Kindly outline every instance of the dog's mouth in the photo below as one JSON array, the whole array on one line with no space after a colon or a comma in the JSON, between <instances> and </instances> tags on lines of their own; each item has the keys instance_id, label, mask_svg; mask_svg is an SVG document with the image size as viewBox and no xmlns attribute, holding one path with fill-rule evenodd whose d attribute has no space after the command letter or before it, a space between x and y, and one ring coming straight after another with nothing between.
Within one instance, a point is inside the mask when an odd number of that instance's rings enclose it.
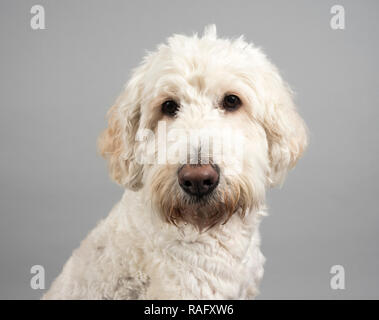
<instances>
[{"instance_id":1,"label":"dog's mouth","mask_svg":"<svg viewBox=\"0 0 379 320\"><path fill-rule=\"evenodd\" d=\"M189 170L190 176L184 171L182 179L178 179L175 184L167 184L163 176L156 176L153 180L159 182L152 185L153 202L164 220L179 227L184 224L189 224L200 230L208 230L213 227L227 223L234 214L244 216L247 210L252 207L252 200L246 188L237 181L234 182L224 178L220 177L219 170L215 169L218 176L213 181L214 187L210 187L207 191L200 194L197 194L190 189L185 189L180 185L190 178L191 182L196 183L207 180L209 175L214 176L214 172L210 172L209 166L205 171Z\"/></svg>"},{"instance_id":2,"label":"dog's mouth","mask_svg":"<svg viewBox=\"0 0 379 320\"><path fill-rule=\"evenodd\" d=\"M245 209L243 204L239 200L228 196L228 194L222 192L216 188L205 196L200 197L187 195L186 199L176 203L169 212L168 221L177 225L181 222L192 224L201 231L209 229L217 225L221 225L227 223L231 216L237 212L241 212L244 213Z\"/></svg>"},{"instance_id":3,"label":"dog's mouth","mask_svg":"<svg viewBox=\"0 0 379 320\"><path fill-rule=\"evenodd\" d=\"M212 187L205 193L200 195L196 193L194 194L190 194L186 195L186 199L185 202L190 206L201 207L205 208L209 206L214 202L218 202L221 200L216 198L216 187Z\"/></svg>"}]
</instances>

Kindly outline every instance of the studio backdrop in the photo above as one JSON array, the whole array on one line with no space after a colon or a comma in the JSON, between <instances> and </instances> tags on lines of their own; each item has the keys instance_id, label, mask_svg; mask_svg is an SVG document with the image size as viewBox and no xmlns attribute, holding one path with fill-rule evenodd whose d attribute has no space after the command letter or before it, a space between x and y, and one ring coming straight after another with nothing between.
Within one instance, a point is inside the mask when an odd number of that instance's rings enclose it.
<instances>
[{"instance_id":1,"label":"studio backdrop","mask_svg":"<svg viewBox=\"0 0 379 320\"><path fill-rule=\"evenodd\" d=\"M235 38L243 34L247 40L262 48L276 65L295 93L295 102L309 129L309 146L295 170L290 172L282 188L268 191L269 216L261 222L262 252L266 256L265 271L258 299L346 299L379 298L379 214L378 210L379 152L378 144L379 96L378 63L379 1L356 1L341 0L245 1L238 0L174 1L103 1L1 0L0 5L0 260L0 299L40 299L76 247L121 197L123 189L109 179L105 161L96 152L96 138L106 126L105 115L143 55L174 33L188 34L201 33L207 24L216 24L218 36ZM32 277L43 274L38 283Z\"/></svg>"}]
</instances>

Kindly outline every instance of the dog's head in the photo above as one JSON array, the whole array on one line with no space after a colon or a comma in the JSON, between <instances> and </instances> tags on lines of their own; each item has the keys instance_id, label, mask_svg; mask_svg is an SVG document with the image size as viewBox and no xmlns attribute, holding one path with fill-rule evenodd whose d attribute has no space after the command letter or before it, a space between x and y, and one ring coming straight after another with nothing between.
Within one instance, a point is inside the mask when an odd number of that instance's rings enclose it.
<instances>
[{"instance_id":1,"label":"dog's head","mask_svg":"<svg viewBox=\"0 0 379 320\"><path fill-rule=\"evenodd\" d=\"M142 188L147 200L151 202L154 209L167 221L175 224L190 223L202 229L226 222L232 214L237 213L242 216L248 211L253 211L264 203L266 188L281 183L289 169L293 167L302 154L307 142L306 127L295 109L289 87L284 83L277 70L259 49L239 38L233 41L217 38L215 26L209 26L202 37L175 35L168 39L168 43L159 46L157 51L148 55L134 73L109 113L109 126L99 138L99 151L108 160L111 177L120 184L135 191Z\"/></svg>"}]
</instances>

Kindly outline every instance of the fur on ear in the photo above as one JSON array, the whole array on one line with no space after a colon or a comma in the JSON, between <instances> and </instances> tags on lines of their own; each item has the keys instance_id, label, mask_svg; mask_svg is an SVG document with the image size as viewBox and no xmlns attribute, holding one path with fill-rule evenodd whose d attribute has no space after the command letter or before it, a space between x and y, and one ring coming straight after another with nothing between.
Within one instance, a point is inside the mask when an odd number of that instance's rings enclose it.
<instances>
[{"instance_id":1,"label":"fur on ear","mask_svg":"<svg viewBox=\"0 0 379 320\"><path fill-rule=\"evenodd\" d=\"M272 70L265 75L265 111L263 117L263 125L267 135L269 151L270 164L269 185L274 186L279 185L283 182L287 172L294 167L298 160L302 155L307 145L308 141L307 128L303 120L297 112L292 99L292 92L288 85L284 83L278 72L273 65Z\"/></svg>"},{"instance_id":2,"label":"fur on ear","mask_svg":"<svg viewBox=\"0 0 379 320\"><path fill-rule=\"evenodd\" d=\"M144 72L144 68L140 66L135 72L123 91L109 111L107 115L108 119L108 128L103 131L99 137L98 142L98 149L100 154L108 161L108 165L111 178L119 184L133 190L137 190L142 187L143 166L136 161L135 156L135 138L139 128L140 118L140 105L142 86L142 79Z\"/></svg>"}]
</instances>

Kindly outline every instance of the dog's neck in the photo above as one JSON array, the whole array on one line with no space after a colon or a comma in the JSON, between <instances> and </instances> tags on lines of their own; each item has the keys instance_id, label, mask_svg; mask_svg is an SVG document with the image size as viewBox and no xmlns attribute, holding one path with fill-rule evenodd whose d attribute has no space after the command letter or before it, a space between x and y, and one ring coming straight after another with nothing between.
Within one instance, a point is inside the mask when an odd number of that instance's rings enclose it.
<instances>
[{"instance_id":1,"label":"dog's neck","mask_svg":"<svg viewBox=\"0 0 379 320\"><path fill-rule=\"evenodd\" d=\"M159 291L154 291L155 286L151 286L148 296L172 299L192 299L201 297L207 299L253 298L257 293L257 285L263 273L263 267L264 259L260 251L260 238L258 228L263 212L251 211L242 219L238 214L233 215L225 225L218 225L207 231L201 232L189 224L177 226L165 222L160 215L155 213L150 204L142 201L142 196L140 192L126 191L115 212L115 218L112 223L117 223L118 240L114 243L121 250L125 250L125 243L133 243L134 253L140 268L154 281L161 283ZM174 284L162 293L162 286L169 282ZM127 233L128 237L127 241L123 241L123 237ZM220 281L224 283L220 290Z\"/></svg>"}]
</instances>

